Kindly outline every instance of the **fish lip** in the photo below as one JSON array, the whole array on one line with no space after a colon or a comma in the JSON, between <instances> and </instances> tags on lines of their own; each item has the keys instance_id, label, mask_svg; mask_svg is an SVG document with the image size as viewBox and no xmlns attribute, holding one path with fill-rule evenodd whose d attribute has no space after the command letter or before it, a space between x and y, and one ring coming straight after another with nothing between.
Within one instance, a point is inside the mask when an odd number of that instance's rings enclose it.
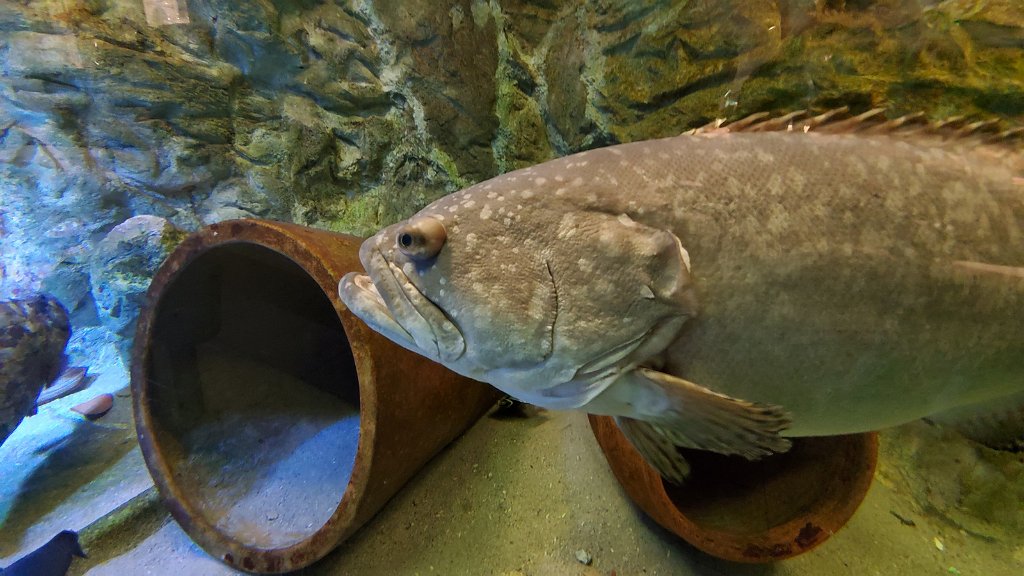
<instances>
[{"instance_id":1,"label":"fish lip","mask_svg":"<svg viewBox=\"0 0 1024 576\"><path fill-rule=\"evenodd\" d=\"M360 298L369 298L369 306L349 306L350 310L361 312L360 317L374 328L405 347L436 360L451 362L460 358L465 351L464 337L444 311L419 290L399 266L390 260L380 248L378 242L367 241L360 250L360 259L367 274L349 273L338 287L344 301L347 296L345 292L354 288L358 290Z\"/></svg>"},{"instance_id":2,"label":"fish lip","mask_svg":"<svg viewBox=\"0 0 1024 576\"><path fill-rule=\"evenodd\" d=\"M406 348L420 353L411 334L393 318L386 304L373 283L369 275L356 272L348 272L338 283L338 294L347 309L374 330L384 335L391 340Z\"/></svg>"}]
</instances>

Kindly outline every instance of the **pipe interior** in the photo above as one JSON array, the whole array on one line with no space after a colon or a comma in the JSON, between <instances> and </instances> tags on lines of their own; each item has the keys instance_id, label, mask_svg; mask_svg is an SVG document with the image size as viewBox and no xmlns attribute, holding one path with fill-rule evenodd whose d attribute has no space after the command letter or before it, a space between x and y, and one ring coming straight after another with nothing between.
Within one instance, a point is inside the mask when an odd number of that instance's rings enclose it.
<instances>
[{"instance_id":1,"label":"pipe interior","mask_svg":"<svg viewBox=\"0 0 1024 576\"><path fill-rule=\"evenodd\" d=\"M753 461L737 456L726 456L706 451L681 449L691 466L691 476L683 487L664 482L667 495L681 513L704 529L716 530L740 536L758 535L814 511L827 512L833 498L848 498L847 487L856 480L864 454L856 454L860 440L855 436L797 438L788 452Z\"/></svg>"},{"instance_id":2,"label":"pipe interior","mask_svg":"<svg viewBox=\"0 0 1024 576\"><path fill-rule=\"evenodd\" d=\"M164 291L151 329L147 384L155 436L176 483L199 514L225 534L242 544L265 549L281 548L307 539L325 524L339 506L354 465L360 430L358 381L352 354L336 311L320 286L294 260L257 244L237 243L214 247L190 262Z\"/></svg>"}]
</instances>

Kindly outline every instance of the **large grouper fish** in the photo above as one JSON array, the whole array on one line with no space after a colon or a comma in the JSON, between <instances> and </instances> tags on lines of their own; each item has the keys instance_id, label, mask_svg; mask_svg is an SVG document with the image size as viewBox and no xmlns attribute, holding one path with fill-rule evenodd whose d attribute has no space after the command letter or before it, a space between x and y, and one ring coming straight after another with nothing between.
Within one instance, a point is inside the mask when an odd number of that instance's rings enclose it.
<instances>
[{"instance_id":1,"label":"large grouper fish","mask_svg":"<svg viewBox=\"0 0 1024 576\"><path fill-rule=\"evenodd\" d=\"M872 431L1024 390L1024 150L1010 132L986 133L987 124L921 124L917 115L888 121L874 111L852 118L790 116L701 128L679 136L590 150L502 175L439 199L409 219L382 230L364 242L359 255L368 274L350 273L339 282L340 297L352 312L388 338L459 373L493 385L516 399L550 409L575 409L612 416L636 448L668 481L682 482L690 469L676 446L756 458L788 449L791 438Z\"/></svg>"}]
</instances>

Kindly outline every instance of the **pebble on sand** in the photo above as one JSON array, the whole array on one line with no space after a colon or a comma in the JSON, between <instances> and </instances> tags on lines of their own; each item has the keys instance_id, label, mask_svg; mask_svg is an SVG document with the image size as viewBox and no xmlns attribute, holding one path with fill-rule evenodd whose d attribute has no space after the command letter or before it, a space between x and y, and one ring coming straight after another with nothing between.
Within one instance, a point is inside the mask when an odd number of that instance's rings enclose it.
<instances>
[{"instance_id":1,"label":"pebble on sand","mask_svg":"<svg viewBox=\"0 0 1024 576\"><path fill-rule=\"evenodd\" d=\"M84 416L89 419L95 419L101 417L111 409L113 404L113 396L108 393L99 395L91 399L72 407L71 410Z\"/></svg>"},{"instance_id":2,"label":"pebble on sand","mask_svg":"<svg viewBox=\"0 0 1024 576\"><path fill-rule=\"evenodd\" d=\"M592 557L589 552L584 549L580 549L575 552L575 556L576 560L582 564L589 566L592 562Z\"/></svg>"}]
</instances>

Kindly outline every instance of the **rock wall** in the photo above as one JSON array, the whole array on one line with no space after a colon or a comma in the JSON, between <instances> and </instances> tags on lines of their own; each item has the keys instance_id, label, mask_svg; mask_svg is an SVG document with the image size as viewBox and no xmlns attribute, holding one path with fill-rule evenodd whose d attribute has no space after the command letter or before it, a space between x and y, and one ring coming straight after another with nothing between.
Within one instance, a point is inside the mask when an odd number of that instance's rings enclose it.
<instances>
[{"instance_id":1,"label":"rock wall","mask_svg":"<svg viewBox=\"0 0 1024 576\"><path fill-rule=\"evenodd\" d=\"M102 322L109 305L96 306L92 255L112 228L136 215L159 216L181 231L235 216L272 218L363 234L407 215L445 193L505 171L598 145L674 134L717 117L738 117L755 112L850 105L855 111L885 105L897 113L921 110L935 117L962 115L1024 119L1024 12L1020 0L967 1L891 0L614 1L610 0L369 0L342 2L303 0L35 0L0 3L0 299L42 289L58 294L80 326Z\"/></svg>"}]
</instances>

